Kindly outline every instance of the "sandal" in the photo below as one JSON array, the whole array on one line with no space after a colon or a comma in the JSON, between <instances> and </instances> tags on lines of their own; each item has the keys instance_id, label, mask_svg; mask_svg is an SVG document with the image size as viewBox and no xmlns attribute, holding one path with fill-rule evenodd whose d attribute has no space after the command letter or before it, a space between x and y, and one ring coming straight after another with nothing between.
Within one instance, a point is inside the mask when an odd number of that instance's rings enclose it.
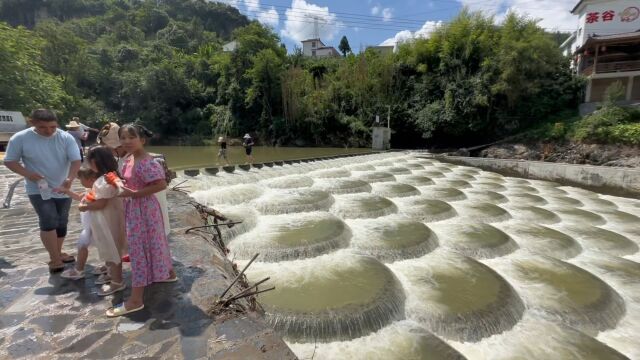
<instances>
[{"instance_id":1,"label":"sandal","mask_svg":"<svg viewBox=\"0 0 640 360\"><path fill-rule=\"evenodd\" d=\"M121 283L117 283L112 281L110 284L106 284L102 286L100 290L98 290L97 295L100 296L106 296L111 295L117 292L122 291L126 289L126 285L124 281Z\"/></svg>"},{"instance_id":2,"label":"sandal","mask_svg":"<svg viewBox=\"0 0 640 360\"><path fill-rule=\"evenodd\" d=\"M157 283L173 283L178 281L178 279L176 275L175 277L171 278L171 277L164 280L156 281L154 282Z\"/></svg>"},{"instance_id":3,"label":"sandal","mask_svg":"<svg viewBox=\"0 0 640 360\"><path fill-rule=\"evenodd\" d=\"M97 285L102 285L107 284L111 282L111 278L107 273L103 273L105 274L102 274L96 279L94 283Z\"/></svg>"},{"instance_id":4,"label":"sandal","mask_svg":"<svg viewBox=\"0 0 640 360\"><path fill-rule=\"evenodd\" d=\"M74 267L72 268L66 269L61 275L62 278L73 280L77 280L81 279L85 277L84 271L79 271Z\"/></svg>"},{"instance_id":5,"label":"sandal","mask_svg":"<svg viewBox=\"0 0 640 360\"><path fill-rule=\"evenodd\" d=\"M61 259L63 263L71 263L75 262L75 258L72 256L65 253L62 253L61 255Z\"/></svg>"},{"instance_id":6,"label":"sandal","mask_svg":"<svg viewBox=\"0 0 640 360\"><path fill-rule=\"evenodd\" d=\"M142 310L143 308L144 310L144 304L136 308L132 309L126 309L125 304L124 302L116 306L109 308L106 312L106 316L109 317L117 317L121 316Z\"/></svg>"},{"instance_id":7,"label":"sandal","mask_svg":"<svg viewBox=\"0 0 640 360\"><path fill-rule=\"evenodd\" d=\"M92 272L93 275L99 276L103 274L106 274L108 270L107 271L107 267L103 265L104 266L101 266L95 267L93 271Z\"/></svg>"}]
</instances>

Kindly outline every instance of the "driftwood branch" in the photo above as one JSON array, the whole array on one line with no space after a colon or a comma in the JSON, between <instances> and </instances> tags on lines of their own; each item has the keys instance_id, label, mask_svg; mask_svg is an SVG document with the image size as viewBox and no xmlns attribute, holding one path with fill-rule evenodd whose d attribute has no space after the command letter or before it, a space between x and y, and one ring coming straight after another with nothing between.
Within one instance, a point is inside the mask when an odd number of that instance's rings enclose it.
<instances>
[{"instance_id":1,"label":"driftwood branch","mask_svg":"<svg viewBox=\"0 0 640 360\"><path fill-rule=\"evenodd\" d=\"M247 269L259 255L259 253L256 253L252 258L245 266L242 270L234 279L221 295L220 298L222 299L232 287L242 276Z\"/></svg>"}]
</instances>

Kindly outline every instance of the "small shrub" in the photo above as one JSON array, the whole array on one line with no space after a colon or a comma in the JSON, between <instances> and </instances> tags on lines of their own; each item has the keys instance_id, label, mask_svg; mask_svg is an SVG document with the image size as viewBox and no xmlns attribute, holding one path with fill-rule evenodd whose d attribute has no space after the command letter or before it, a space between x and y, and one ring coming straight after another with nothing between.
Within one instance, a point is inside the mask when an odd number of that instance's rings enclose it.
<instances>
[{"instance_id":1,"label":"small shrub","mask_svg":"<svg viewBox=\"0 0 640 360\"><path fill-rule=\"evenodd\" d=\"M620 143L630 145L640 145L640 123L634 123L632 124L623 124L614 126L610 128L609 135L609 142L616 143Z\"/></svg>"},{"instance_id":2,"label":"small shrub","mask_svg":"<svg viewBox=\"0 0 640 360\"><path fill-rule=\"evenodd\" d=\"M616 106L606 106L601 109L588 116L585 117L576 124L574 139L583 142L607 142L610 135L610 128L619 124L624 124L630 122L632 118L630 111L627 109Z\"/></svg>"},{"instance_id":3,"label":"small shrub","mask_svg":"<svg viewBox=\"0 0 640 360\"><path fill-rule=\"evenodd\" d=\"M610 106L614 104L618 101L624 100L626 95L626 88L621 81L616 81L606 88L604 96L605 100L605 107Z\"/></svg>"},{"instance_id":4,"label":"small shrub","mask_svg":"<svg viewBox=\"0 0 640 360\"><path fill-rule=\"evenodd\" d=\"M550 130L549 134L549 138L556 140L559 140L564 139L567 130L565 124L561 122L557 122L555 123L554 123Z\"/></svg>"}]
</instances>

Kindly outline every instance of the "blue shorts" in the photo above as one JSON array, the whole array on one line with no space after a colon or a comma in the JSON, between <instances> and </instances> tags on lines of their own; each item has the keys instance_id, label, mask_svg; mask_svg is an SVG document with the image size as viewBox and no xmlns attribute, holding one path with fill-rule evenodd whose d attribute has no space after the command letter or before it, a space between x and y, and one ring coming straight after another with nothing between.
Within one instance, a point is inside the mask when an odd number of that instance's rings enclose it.
<instances>
[{"instance_id":1,"label":"blue shorts","mask_svg":"<svg viewBox=\"0 0 640 360\"><path fill-rule=\"evenodd\" d=\"M71 198L52 198L48 200L43 200L40 194L37 195L28 195L29 199L39 218L39 226L41 231L50 231L55 230L58 238L65 237L67 233L68 217L71 204Z\"/></svg>"}]
</instances>

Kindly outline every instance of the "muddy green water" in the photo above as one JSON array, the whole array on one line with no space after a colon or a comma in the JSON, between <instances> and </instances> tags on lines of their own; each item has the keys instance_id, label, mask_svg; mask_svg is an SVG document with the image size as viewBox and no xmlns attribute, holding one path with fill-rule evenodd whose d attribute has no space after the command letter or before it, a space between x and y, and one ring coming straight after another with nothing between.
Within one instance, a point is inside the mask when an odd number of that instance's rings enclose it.
<instances>
[{"instance_id":1,"label":"muddy green water","mask_svg":"<svg viewBox=\"0 0 640 360\"><path fill-rule=\"evenodd\" d=\"M173 169L178 170L189 168L198 168L225 165L224 159L218 159L219 146L151 146L146 149L151 152L164 154L167 158L169 166ZM311 147L278 147L256 146L253 149L254 161L258 163L279 160L298 159L322 156L326 156L342 154L364 153L372 151L367 148L333 148ZM230 146L227 151L229 164L243 164L247 162L244 148L240 146Z\"/></svg>"}]
</instances>

